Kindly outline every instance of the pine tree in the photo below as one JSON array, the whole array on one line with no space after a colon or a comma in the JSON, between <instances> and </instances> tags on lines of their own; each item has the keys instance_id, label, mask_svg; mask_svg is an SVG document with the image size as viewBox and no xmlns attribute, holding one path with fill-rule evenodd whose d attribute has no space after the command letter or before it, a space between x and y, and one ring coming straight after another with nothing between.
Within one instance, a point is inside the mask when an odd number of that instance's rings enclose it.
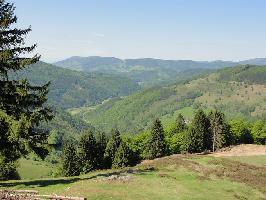
<instances>
[{"instance_id":1,"label":"pine tree","mask_svg":"<svg viewBox=\"0 0 266 200\"><path fill-rule=\"evenodd\" d=\"M120 145L115 154L115 156L112 165L113 168L123 168L129 166L130 166L131 161L132 157L132 150L128 147L126 143L122 141L120 144Z\"/></svg>"},{"instance_id":2,"label":"pine tree","mask_svg":"<svg viewBox=\"0 0 266 200\"><path fill-rule=\"evenodd\" d=\"M76 149L73 143L69 142L68 142L64 144L64 146L62 154L62 174L64 176L77 176L80 174L79 161L77 154Z\"/></svg>"},{"instance_id":3,"label":"pine tree","mask_svg":"<svg viewBox=\"0 0 266 200\"><path fill-rule=\"evenodd\" d=\"M211 134L209 129L210 125L209 121L202 109L198 110L192 122L192 126L190 130L189 132L188 130L188 137L190 142L189 147L189 152L202 152L205 150L209 150L211 147L212 142L211 139L212 139Z\"/></svg>"},{"instance_id":4,"label":"pine tree","mask_svg":"<svg viewBox=\"0 0 266 200\"><path fill-rule=\"evenodd\" d=\"M218 149L219 149L225 145L226 143L226 137L229 132L228 127L228 126L225 121L225 117L223 113L216 110L215 111L211 111L208 118L209 118L210 122L210 126L212 137L212 150L213 152Z\"/></svg>"},{"instance_id":5,"label":"pine tree","mask_svg":"<svg viewBox=\"0 0 266 200\"><path fill-rule=\"evenodd\" d=\"M106 168L106 166L104 156L105 151L107 143L107 139L105 133L103 132L99 132L101 133L97 133L96 138L96 160L97 158L96 164L96 168L98 169L102 169Z\"/></svg>"},{"instance_id":6,"label":"pine tree","mask_svg":"<svg viewBox=\"0 0 266 200\"><path fill-rule=\"evenodd\" d=\"M15 7L12 3L6 3L5 0L0 0L0 125L1 129L0 136L0 157L4 157L7 162L14 162L22 156L27 154L32 150L43 158L48 152L46 148L46 143L48 132L38 128L40 121L44 120L47 121L52 118L51 110L43 105L47 100L46 96L48 92L49 83L42 86L33 86L26 80L10 80L10 73L26 68L29 65L35 63L41 58L38 54L32 57L21 57L24 55L31 52L35 49L36 45L30 46L24 46L24 38L31 30L31 28L23 29L14 28L14 25L17 21L14 11Z\"/></svg>"},{"instance_id":7,"label":"pine tree","mask_svg":"<svg viewBox=\"0 0 266 200\"><path fill-rule=\"evenodd\" d=\"M166 145L164 133L163 127L160 120L158 119L156 119L153 124L153 126L151 132L151 137L148 143L147 150L148 155L146 156L150 159L152 159L164 156L166 152Z\"/></svg>"},{"instance_id":8,"label":"pine tree","mask_svg":"<svg viewBox=\"0 0 266 200\"><path fill-rule=\"evenodd\" d=\"M83 173L87 173L91 171L96 168L97 156L97 150L96 141L94 137L93 133L90 129L89 131L86 131L81 137L78 147L78 154L80 170Z\"/></svg>"},{"instance_id":9,"label":"pine tree","mask_svg":"<svg viewBox=\"0 0 266 200\"><path fill-rule=\"evenodd\" d=\"M121 139L120 133L117 129L113 129L111 132L111 136L108 142L106 147L104 156L107 168L111 168L115 157L116 152L119 147L122 140Z\"/></svg>"},{"instance_id":10,"label":"pine tree","mask_svg":"<svg viewBox=\"0 0 266 200\"><path fill-rule=\"evenodd\" d=\"M176 121L176 125L175 132L177 133L181 133L179 132L185 131L183 130L187 127L186 126L185 120L182 114L179 114Z\"/></svg>"}]
</instances>

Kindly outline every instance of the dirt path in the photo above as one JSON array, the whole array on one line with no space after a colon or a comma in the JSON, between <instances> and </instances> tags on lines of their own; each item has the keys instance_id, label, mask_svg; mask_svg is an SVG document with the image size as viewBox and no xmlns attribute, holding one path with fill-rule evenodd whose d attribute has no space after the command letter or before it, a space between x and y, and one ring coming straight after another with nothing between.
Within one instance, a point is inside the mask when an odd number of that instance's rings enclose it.
<instances>
[{"instance_id":1,"label":"dirt path","mask_svg":"<svg viewBox=\"0 0 266 200\"><path fill-rule=\"evenodd\" d=\"M247 144L244 144L236 146L226 148L219 152L217 152L209 155L217 157L236 156L247 156L262 155L266 155L266 145L261 145Z\"/></svg>"}]
</instances>

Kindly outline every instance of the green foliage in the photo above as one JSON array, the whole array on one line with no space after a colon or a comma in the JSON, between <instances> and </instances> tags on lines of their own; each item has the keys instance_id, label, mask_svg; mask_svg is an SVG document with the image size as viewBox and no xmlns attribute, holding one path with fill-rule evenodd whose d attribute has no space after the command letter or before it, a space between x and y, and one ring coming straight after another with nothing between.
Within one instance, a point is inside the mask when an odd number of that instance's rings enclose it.
<instances>
[{"instance_id":1,"label":"green foliage","mask_svg":"<svg viewBox=\"0 0 266 200\"><path fill-rule=\"evenodd\" d=\"M228 68L220 70L219 79L219 80L224 81L233 81L251 83L262 84L266 84L266 68L265 66L247 65L243 65L241 66L232 68Z\"/></svg>"},{"instance_id":2,"label":"green foliage","mask_svg":"<svg viewBox=\"0 0 266 200\"><path fill-rule=\"evenodd\" d=\"M256 144L264 144L265 146L266 142L266 119L262 120L259 120L255 122L251 130L251 132L253 139Z\"/></svg>"},{"instance_id":3,"label":"green foliage","mask_svg":"<svg viewBox=\"0 0 266 200\"><path fill-rule=\"evenodd\" d=\"M99 57L95 56L89 57L79 57L75 56L59 62L55 63L55 65L70 69L81 71L90 72L98 72L112 74L119 74L128 77L136 82L140 83L142 86L147 87L156 86L173 82L180 81L185 79L199 74L208 72L210 68L211 69L218 68L224 66L232 66L234 63L220 61L218 62L207 62L185 61L164 60L148 58L140 59L130 59L122 60L117 58L109 57Z\"/></svg>"},{"instance_id":4,"label":"green foliage","mask_svg":"<svg viewBox=\"0 0 266 200\"><path fill-rule=\"evenodd\" d=\"M132 151L125 142L122 141L120 144L120 145L115 154L115 156L112 165L113 168L123 168L129 166L132 162L131 160L133 156L133 152Z\"/></svg>"},{"instance_id":5,"label":"green foliage","mask_svg":"<svg viewBox=\"0 0 266 200\"><path fill-rule=\"evenodd\" d=\"M17 171L18 164L17 161L10 161L3 157L0 157L0 179L1 181L6 180L15 180L20 179L20 177Z\"/></svg>"},{"instance_id":6,"label":"green foliage","mask_svg":"<svg viewBox=\"0 0 266 200\"><path fill-rule=\"evenodd\" d=\"M96 168L99 169L103 169L107 167L105 162L104 155L107 144L108 141L104 132L100 132L96 134L96 149L97 147L96 152Z\"/></svg>"},{"instance_id":7,"label":"green foliage","mask_svg":"<svg viewBox=\"0 0 266 200\"><path fill-rule=\"evenodd\" d=\"M38 84L42 84L48 81L51 81L50 90L48 97L48 103L56 107L64 108L65 109L70 108L74 108L86 106L92 106L101 103L105 100L115 97L128 95L140 89L139 85L133 81L128 78L119 75L115 75L98 73L90 73L75 71L70 70L66 69L42 62L39 62L18 73L12 74L12 78L14 79L18 77L22 78L26 78L34 85Z\"/></svg>"},{"instance_id":8,"label":"green foliage","mask_svg":"<svg viewBox=\"0 0 266 200\"><path fill-rule=\"evenodd\" d=\"M133 136L131 143L131 149L138 154L141 159L145 159L147 156L148 152L146 147L148 143L151 136L151 135L150 131L146 130L145 130Z\"/></svg>"},{"instance_id":9,"label":"green foliage","mask_svg":"<svg viewBox=\"0 0 266 200\"><path fill-rule=\"evenodd\" d=\"M61 133L57 130L52 130L52 132L51 130L48 138L47 141L49 145L56 147L61 146L63 138L62 140L62 133Z\"/></svg>"},{"instance_id":10,"label":"green foliage","mask_svg":"<svg viewBox=\"0 0 266 200\"><path fill-rule=\"evenodd\" d=\"M250 132L250 128L248 123L242 119L234 119L229 123L230 125L230 130L232 134L234 139L234 143L237 144L244 143L249 144L247 143L252 143L252 139L253 140Z\"/></svg>"},{"instance_id":11,"label":"green foliage","mask_svg":"<svg viewBox=\"0 0 266 200\"><path fill-rule=\"evenodd\" d=\"M178 132L170 136L171 137L166 137L166 141L168 148L168 153L170 154L174 154L181 153L187 151L188 147L187 147L189 142L187 138L187 135L188 129L184 129L182 132Z\"/></svg>"},{"instance_id":12,"label":"green foliage","mask_svg":"<svg viewBox=\"0 0 266 200\"><path fill-rule=\"evenodd\" d=\"M83 120L76 116L72 116L64 110L57 107L55 111L54 112L54 118L48 123L44 122L40 124L40 127L47 130L51 132L54 131L58 132L60 136L62 133L62 137L61 144L64 139L71 137L75 137L77 140L79 136L84 130L93 129L94 129L91 125L83 121Z\"/></svg>"},{"instance_id":13,"label":"green foliage","mask_svg":"<svg viewBox=\"0 0 266 200\"><path fill-rule=\"evenodd\" d=\"M61 164L62 164L61 168L61 172L63 176L77 176L80 174L79 161L77 154L77 152L74 144L70 142L67 142L64 146L62 154L62 159Z\"/></svg>"},{"instance_id":14,"label":"green foliage","mask_svg":"<svg viewBox=\"0 0 266 200\"><path fill-rule=\"evenodd\" d=\"M179 133L183 131L187 128L185 121L185 120L182 114L179 114L176 121L176 127L174 131L176 132L174 133Z\"/></svg>"},{"instance_id":15,"label":"green foliage","mask_svg":"<svg viewBox=\"0 0 266 200\"><path fill-rule=\"evenodd\" d=\"M82 135L78 145L78 149L77 151L79 162L80 172L83 173L87 173L95 169L97 165L97 146L95 138L93 134L95 134L90 130L88 130Z\"/></svg>"},{"instance_id":16,"label":"green foliage","mask_svg":"<svg viewBox=\"0 0 266 200\"><path fill-rule=\"evenodd\" d=\"M226 122L224 114L222 112L215 110L216 111L211 111L208 116L210 122L210 126L212 141L212 149L213 153L214 151L223 147L227 144L228 145L232 143L232 141L230 141L231 137L229 136L230 132L229 127Z\"/></svg>"},{"instance_id":17,"label":"green foliage","mask_svg":"<svg viewBox=\"0 0 266 200\"><path fill-rule=\"evenodd\" d=\"M113 129L111 132L111 136L108 142L106 147L104 156L107 168L111 168L112 165L115 157L116 152L119 147L122 140L120 134L120 133L117 129Z\"/></svg>"},{"instance_id":18,"label":"green foliage","mask_svg":"<svg viewBox=\"0 0 266 200\"><path fill-rule=\"evenodd\" d=\"M189 152L202 152L206 150L209 150L211 147L212 142L211 141L211 134L209 129L210 125L209 119L208 119L203 111L204 110L199 109L196 113L191 125L192 126L188 132L188 136L190 143L188 149Z\"/></svg>"},{"instance_id":19,"label":"green foliage","mask_svg":"<svg viewBox=\"0 0 266 200\"><path fill-rule=\"evenodd\" d=\"M153 124L153 126L151 130L151 136L148 142L147 147L147 158L152 159L164 156L166 153L166 145L164 132L163 127L160 120L158 119L156 119Z\"/></svg>"},{"instance_id":20,"label":"green foliage","mask_svg":"<svg viewBox=\"0 0 266 200\"><path fill-rule=\"evenodd\" d=\"M51 110L44 105L47 100L46 95L47 97L49 83L46 83L42 86L31 85L28 80L24 79L16 80L18 79L10 80L10 72L17 72L25 68L29 65L35 63L39 60L40 56L36 55L32 57L21 57L31 53L35 49L36 45L26 47L24 39L31 30L30 28L24 29L15 28L14 25L17 21L14 11L15 8L13 4L4 2L6 0L2 0L0 3L0 82L0 140L0 157L2 157L2 165L6 165L2 170L1 175L2 179L7 178L12 178L16 175L14 162L22 156L27 154L32 151L44 158L48 152L45 145L48 133L38 127L41 121L49 121L52 117Z\"/></svg>"},{"instance_id":21,"label":"green foliage","mask_svg":"<svg viewBox=\"0 0 266 200\"><path fill-rule=\"evenodd\" d=\"M178 83L162 87L149 88L126 97L113 99L98 106L93 109L89 108L76 113L76 115L81 116L88 122L97 128L109 131L112 124L116 124L119 129L126 133L139 133L151 125L154 118L160 118L163 122L169 120L173 121L177 117L176 114L186 109L190 111L190 115L185 115L188 120L192 118L193 107L197 109L201 108L205 110L212 110L216 109L224 112L228 119L232 119L236 117L244 117L249 120L255 119L266 114L265 106L265 98L266 94L264 89L264 83L251 76L242 76L247 78L238 81L245 81L248 83L238 82L234 82L238 79L233 79L224 80L219 77L223 75L223 69L214 73L192 79L184 83ZM266 75L265 66L255 66L249 68L246 73L257 74L261 73L263 77ZM235 70L243 71L241 66L226 69L226 74L234 74ZM259 83L262 85L253 85Z\"/></svg>"}]
</instances>

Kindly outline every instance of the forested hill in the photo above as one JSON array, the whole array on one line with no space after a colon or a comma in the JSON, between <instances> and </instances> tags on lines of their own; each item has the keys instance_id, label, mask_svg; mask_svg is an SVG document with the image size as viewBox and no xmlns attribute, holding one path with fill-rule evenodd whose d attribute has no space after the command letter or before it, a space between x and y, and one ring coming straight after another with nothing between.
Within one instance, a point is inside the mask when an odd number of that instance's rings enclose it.
<instances>
[{"instance_id":1,"label":"forested hill","mask_svg":"<svg viewBox=\"0 0 266 200\"><path fill-rule=\"evenodd\" d=\"M222 61L216 61L210 62L186 60L165 60L148 58L138 59L128 59L122 60L117 58L109 57L99 57L95 56L93 57L73 57L53 64L70 69L81 71L94 72L99 72L113 74L117 74L121 75L126 76L139 83L145 87L156 86L164 84L173 83L183 78L186 78L192 75L200 74L212 69L231 66L236 64L232 62Z\"/></svg>"},{"instance_id":2,"label":"forested hill","mask_svg":"<svg viewBox=\"0 0 266 200\"><path fill-rule=\"evenodd\" d=\"M19 78L26 78L34 84L42 84L51 81L50 91L48 95L48 101L51 105L56 106L63 108L70 108L75 107L90 106L98 104L107 99L115 97L128 95L140 89L139 85L135 82L127 78L116 75L97 73L90 73L75 71L54 66L43 62L39 62L20 72L14 75Z\"/></svg>"},{"instance_id":3,"label":"forested hill","mask_svg":"<svg viewBox=\"0 0 266 200\"><path fill-rule=\"evenodd\" d=\"M236 68L226 68L219 71L219 80L224 81L232 81L252 83L261 84L265 84L266 82L266 75L265 70L266 72L266 66L261 66L247 65L243 65L245 66L240 66Z\"/></svg>"},{"instance_id":4,"label":"forested hill","mask_svg":"<svg viewBox=\"0 0 266 200\"><path fill-rule=\"evenodd\" d=\"M79 116L81 112L83 118L94 126L109 130L113 126L117 126L121 131L135 133L149 125L151 121L158 117L167 122L171 121L180 112L188 118L193 114L194 110L200 107L204 109L218 108L224 112L230 118L239 117L252 118L265 116L266 112L266 66L256 66L246 65L218 70L217 72L206 75L184 83L175 84L165 87L157 87L138 92L124 98L119 98L113 99L101 105L97 106L93 109L87 108L72 110L72 112Z\"/></svg>"}]
</instances>

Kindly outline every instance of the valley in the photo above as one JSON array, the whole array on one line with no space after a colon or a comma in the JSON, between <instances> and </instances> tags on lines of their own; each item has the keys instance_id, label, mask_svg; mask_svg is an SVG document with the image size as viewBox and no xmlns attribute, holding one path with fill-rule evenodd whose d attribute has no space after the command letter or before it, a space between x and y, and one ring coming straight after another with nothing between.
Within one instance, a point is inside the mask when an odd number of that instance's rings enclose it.
<instances>
[{"instance_id":1,"label":"valley","mask_svg":"<svg viewBox=\"0 0 266 200\"><path fill-rule=\"evenodd\" d=\"M0 200L154 200L266 200L266 100L265 15L266 3L258 0L250 1L195 1L191 0L183 1L113 1L55 1L51 0L41 1L0 0Z\"/></svg>"},{"instance_id":2,"label":"valley","mask_svg":"<svg viewBox=\"0 0 266 200\"><path fill-rule=\"evenodd\" d=\"M206 75L201 75L197 78L172 85L152 88L137 92L124 98L115 98L98 106L93 109L82 108L80 116L78 110L72 109L72 113L76 116L82 117L86 121L97 127L102 128L107 131L111 129L110 124L115 124L121 131L129 133L133 133L147 128L153 119L158 117L168 124L174 121L178 113L183 114L188 120L196 109L201 108L208 110L215 109L223 110L229 119L240 117L248 119L256 118L265 116L266 94L266 88L265 84L266 76L266 67L262 66L239 66L237 67L222 69Z\"/></svg>"}]
</instances>

